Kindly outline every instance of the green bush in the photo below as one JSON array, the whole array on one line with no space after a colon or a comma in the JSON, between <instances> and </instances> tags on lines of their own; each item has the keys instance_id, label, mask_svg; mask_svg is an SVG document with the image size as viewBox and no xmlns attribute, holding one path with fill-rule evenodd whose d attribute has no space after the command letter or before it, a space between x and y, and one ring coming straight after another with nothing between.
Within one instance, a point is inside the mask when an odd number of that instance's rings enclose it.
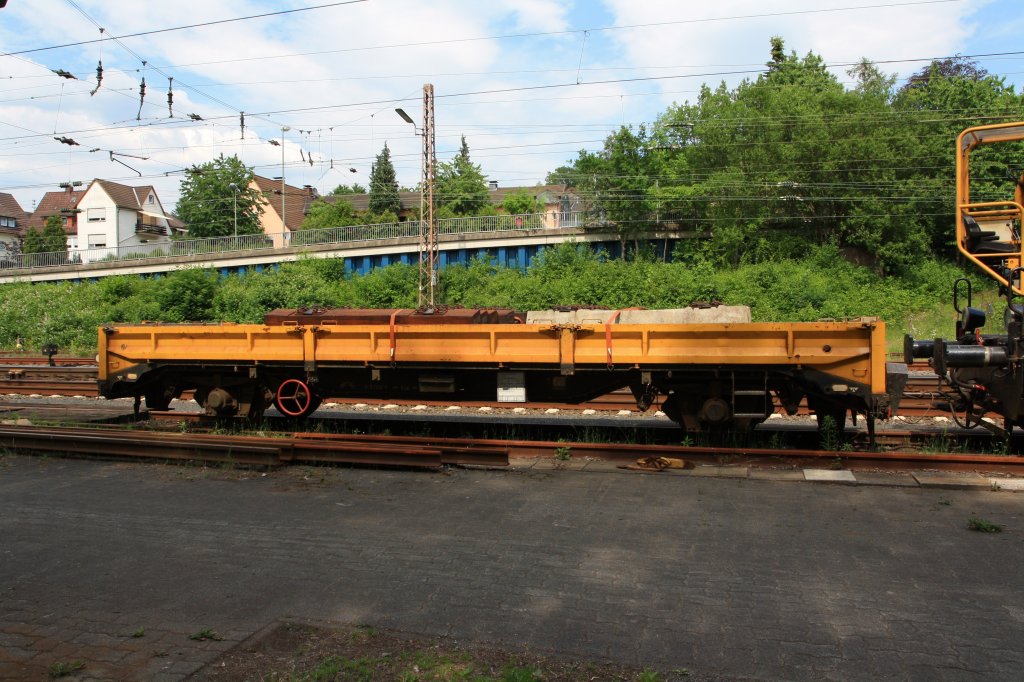
<instances>
[{"instance_id":1,"label":"green bush","mask_svg":"<svg viewBox=\"0 0 1024 682\"><path fill-rule=\"evenodd\" d=\"M162 320L170 322L196 322L210 320L214 293L218 285L214 271L194 268L173 271L163 279L156 293L156 299L160 305Z\"/></svg>"},{"instance_id":2,"label":"green bush","mask_svg":"<svg viewBox=\"0 0 1024 682\"><path fill-rule=\"evenodd\" d=\"M720 300L731 305L750 305L754 321L809 321L874 315L889 323L890 338L896 338L906 329L922 339L953 331L950 301L951 282L965 272L949 262L923 261L901 277L880 277L873 270L844 261L833 246L809 248L802 259L769 261L718 270L701 258L665 264L640 251L631 261L614 260L583 245L567 243L542 251L527 272L498 266L484 259L447 267L440 274L439 302L452 305L507 307L526 310L565 305L665 308L686 306L695 301ZM253 271L218 278L212 270L190 269L151 279L123 275L84 283L14 283L0 286L0 348L12 348L19 333L30 350L50 341L65 351L92 353L96 343L96 327L106 322L201 321L260 322L267 310L315 305L412 308L417 305L418 267L398 263L362 276L348 276L343 260L307 258L258 273ZM973 274L976 306L988 301L999 311L995 288ZM998 329L997 319L988 328Z\"/></svg>"}]
</instances>

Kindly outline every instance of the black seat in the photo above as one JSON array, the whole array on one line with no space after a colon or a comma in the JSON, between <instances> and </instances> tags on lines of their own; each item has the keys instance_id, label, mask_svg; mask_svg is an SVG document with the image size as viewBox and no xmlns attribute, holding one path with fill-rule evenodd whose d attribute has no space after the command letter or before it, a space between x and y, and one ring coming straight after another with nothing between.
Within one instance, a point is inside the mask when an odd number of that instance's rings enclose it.
<instances>
[{"instance_id":1,"label":"black seat","mask_svg":"<svg viewBox=\"0 0 1024 682\"><path fill-rule=\"evenodd\" d=\"M1016 253L1020 250L1018 246L1010 243L999 242L997 234L992 231L984 231L973 217L965 214L962 218L966 233L965 247L968 252L978 254Z\"/></svg>"}]
</instances>

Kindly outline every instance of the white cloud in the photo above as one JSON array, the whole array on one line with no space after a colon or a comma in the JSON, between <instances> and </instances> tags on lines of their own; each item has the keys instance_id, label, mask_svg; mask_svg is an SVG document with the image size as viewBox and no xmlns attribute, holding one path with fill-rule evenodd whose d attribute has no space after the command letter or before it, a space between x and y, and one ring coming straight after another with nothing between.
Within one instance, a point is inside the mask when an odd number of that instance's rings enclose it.
<instances>
[{"instance_id":1,"label":"white cloud","mask_svg":"<svg viewBox=\"0 0 1024 682\"><path fill-rule=\"evenodd\" d=\"M568 16L568 4L556 0L503 0L491 3L492 9L502 10L514 16L514 30L521 31L556 31L563 30L569 27Z\"/></svg>"},{"instance_id":2,"label":"white cloud","mask_svg":"<svg viewBox=\"0 0 1024 682\"><path fill-rule=\"evenodd\" d=\"M722 73L705 77L711 84L723 80L733 85L744 77L756 77L756 73L730 73L758 69L769 59L771 37L777 35L784 37L787 52L794 51L801 56L810 51L822 56L828 64L845 64L866 57L876 60L939 56L961 51L969 34L966 23L978 3L950 3L824 12L818 10L858 6L850 2L809 3L802 0L782 0L768 4L757 0L722 0L695 13L692 5L668 0L605 0L618 25L636 24L638 17L658 17L662 25L614 32L613 39L627 61L636 65L677 65L691 68L694 73ZM835 72L842 77L846 67L838 67Z\"/></svg>"}]
</instances>

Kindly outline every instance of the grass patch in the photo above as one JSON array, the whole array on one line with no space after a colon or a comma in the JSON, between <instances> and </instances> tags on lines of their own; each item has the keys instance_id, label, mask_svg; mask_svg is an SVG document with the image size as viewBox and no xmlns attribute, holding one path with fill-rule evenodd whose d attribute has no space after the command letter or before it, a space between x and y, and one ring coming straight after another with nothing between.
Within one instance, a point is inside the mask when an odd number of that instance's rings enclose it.
<instances>
[{"instance_id":1,"label":"grass patch","mask_svg":"<svg viewBox=\"0 0 1024 682\"><path fill-rule=\"evenodd\" d=\"M984 519L973 517L967 521L967 528L973 531L985 533L998 533L1004 531L1004 526L999 524L994 523Z\"/></svg>"},{"instance_id":2,"label":"grass patch","mask_svg":"<svg viewBox=\"0 0 1024 682\"><path fill-rule=\"evenodd\" d=\"M73 674L85 668L85 664L79 660L75 660L68 662L55 662L49 666L48 672L51 679L59 679Z\"/></svg>"},{"instance_id":3,"label":"grass patch","mask_svg":"<svg viewBox=\"0 0 1024 682\"><path fill-rule=\"evenodd\" d=\"M373 682L375 665L372 659L366 658L350 659L338 656L330 656L320 661L310 672L299 679L311 682L324 682L337 679L350 680L354 682Z\"/></svg>"},{"instance_id":4,"label":"grass patch","mask_svg":"<svg viewBox=\"0 0 1024 682\"><path fill-rule=\"evenodd\" d=\"M189 639L195 641L204 641L208 640L215 641L222 641L223 637L218 634L215 630L208 628L204 629L189 635Z\"/></svg>"},{"instance_id":5,"label":"grass patch","mask_svg":"<svg viewBox=\"0 0 1024 682\"><path fill-rule=\"evenodd\" d=\"M928 439L921 446L921 451L926 454L945 454L967 452L967 445L962 442L958 442L955 438L945 433Z\"/></svg>"}]
</instances>

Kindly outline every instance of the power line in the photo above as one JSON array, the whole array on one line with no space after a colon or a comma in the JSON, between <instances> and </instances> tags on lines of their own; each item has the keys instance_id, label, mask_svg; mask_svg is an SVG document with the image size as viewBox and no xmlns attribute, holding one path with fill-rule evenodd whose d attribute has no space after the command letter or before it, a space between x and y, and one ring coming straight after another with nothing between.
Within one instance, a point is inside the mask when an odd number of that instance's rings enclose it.
<instances>
[{"instance_id":1,"label":"power line","mask_svg":"<svg viewBox=\"0 0 1024 682\"><path fill-rule=\"evenodd\" d=\"M698 74L640 77L571 83L525 86L442 94L436 97L448 99L488 94L537 91L546 89L573 88L589 85L601 85L645 81L670 80L674 79L755 73L755 71L737 71L733 72L707 72ZM260 117L288 113L310 112L368 106L376 106L394 104L409 101L408 97L366 101L354 103L326 105L257 112L246 115ZM234 119L237 114L236 108L199 91L195 91L200 95L211 99L234 111L231 115L207 117L206 121ZM925 58L881 60L873 63L879 64L912 61L931 61L942 58L930 57ZM1015 54L1024 55L1024 51L965 55L959 56L967 59L998 54L1004 55ZM95 128L69 131L64 132L71 134L112 130L118 128ZM831 68L854 66L860 62L851 62L838 64L827 65ZM147 125L155 126L164 125L175 122L163 119ZM764 73L767 69L759 69L756 73ZM0 138L1 141L20 138ZM764 87L756 84L750 87Z\"/></svg>"},{"instance_id":2,"label":"power line","mask_svg":"<svg viewBox=\"0 0 1024 682\"><path fill-rule=\"evenodd\" d=\"M517 39L565 35L576 35L586 33L644 28L656 28L674 25L709 23L727 21L850 11L960 2L964 0L920 0L912 2L891 3L857 6L742 15L678 20L661 22L584 28L494 35L481 37L458 38L390 44L384 45L346 48L279 55L270 55L182 65L177 65L176 68L195 66L321 55L414 47L420 47L496 40Z\"/></svg>"},{"instance_id":3,"label":"power line","mask_svg":"<svg viewBox=\"0 0 1024 682\"><path fill-rule=\"evenodd\" d=\"M130 38L215 25L268 17L365 2L368 0L347 0L342 2L336 2L327 4L240 17L203 22L195 24L159 29L110 37L115 40L123 38ZM97 39L44 47L33 48L24 50L0 53L0 57L21 55L36 52L92 44L106 40L105 38Z\"/></svg>"},{"instance_id":4,"label":"power line","mask_svg":"<svg viewBox=\"0 0 1024 682\"><path fill-rule=\"evenodd\" d=\"M753 70L723 71L598 80L512 87L443 94L436 95L440 99L448 99L481 95L510 93L515 92L532 92L544 90L637 82L676 80L684 78L704 78L714 76L746 75L767 73L767 68ZM272 115L329 110L363 106L402 103L410 100L410 98L393 98L395 99L374 100L357 103L300 107L259 112L259 115ZM944 58L934 57L884 60L871 62L875 64L886 64L912 62L928 62ZM973 55L957 55L968 59L979 57L999 55L1024 55L1024 51L992 53ZM823 65L827 68L838 68L856 66L861 62L845 62Z\"/></svg>"},{"instance_id":5,"label":"power line","mask_svg":"<svg viewBox=\"0 0 1024 682\"><path fill-rule=\"evenodd\" d=\"M237 113L239 110L220 99L209 94L193 88L186 83L178 81L180 86L222 106ZM149 61L139 55L122 42L119 37L111 36L110 39L131 55L142 64L143 73ZM105 29L73 0L66 0L66 2L76 9L79 13L103 32ZM144 100L145 78L143 74L143 80L140 86L140 115ZM159 68L154 66L153 70L167 78L171 78L168 74ZM350 0L353 2L365 0Z\"/></svg>"}]
</instances>

